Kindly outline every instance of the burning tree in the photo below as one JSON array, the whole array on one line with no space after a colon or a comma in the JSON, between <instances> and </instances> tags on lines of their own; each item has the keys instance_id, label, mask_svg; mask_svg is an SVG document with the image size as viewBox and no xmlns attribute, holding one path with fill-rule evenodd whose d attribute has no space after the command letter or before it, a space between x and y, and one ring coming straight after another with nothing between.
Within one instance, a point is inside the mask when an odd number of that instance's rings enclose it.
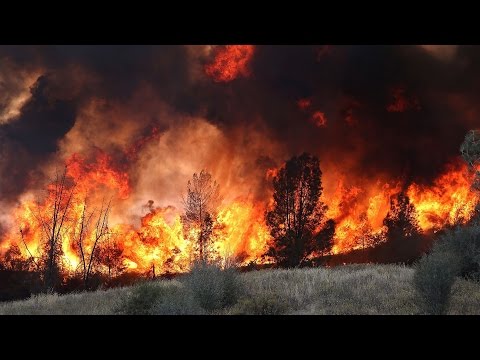
<instances>
[{"instance_id":1,"label":"burning tree","mask_svg":"<svg viewBox=\"0 0 480 360\"><path fill-rule=\"evenodd\" d=\"M207 171L203 170L198 174L194 172L192 180L189 180L187 184L187 194L183 199L184 209L183 222L187 229L187 232L194 231L197 243L199 258L202 262L208 260L207 250L212 234L218 206L220 201L219 191L219 187L217 183Z\"/></svg>"},{"instance_id":2,"label":"burning tree","mask_svg":"<svg viewBox=\"0 0 480 360\"><path fill-rule=\"evenodd\" d=\"M110 209L110 202L105 207L103 204L99 212L97 219L95 223L95 227L91 235L91 244L89 254L88 249L85 243L86 238L89 231L90 223L93 215L95 211L93 211L89 214L87 214L86 200L84 202L82 214L77 227L78 231L76 235L77 244L80 254L80 262L79 266L81 266L82 277L85 289L89 289L89 282L93 269L94 264L99 256L98 245L108 234L108 217ZM110 267L109 269L109 276L110 274Z\"/></svg>"},{"instance_id":3,"label":"burning tree","mask_svg":"<svg viewBox=\"0 0 480 360\"><path fill-rule=\"evenodd\" d=\"M48 186L48 196L52 201L52 205L43 211L36 214L37 219L41 225L44 235L43 253L40 259L39 268L42 270L45 289L51 289L55 287L61 277L60 260L63 253L62 248L62 242L64 233L66 229L71 208L75 185L69 185L67 182L67 168L65 167L62 175L57 172L54 182ZM23 239L23 232L21 229L22 241ZM30 251L24 243L30 255Z\"/></svg>"},{"instance_id":4,"label":"burning tree","mask_svg":"<svg viewBox=\"0 0 480 360\"><path fill-rule=\"evenodd\" d=\"M376 245L372 227L369 222L368 217L366 212L362 212L359 217L359 226L355 240L355 245L360 246L362 250L369 247Z\"/></svg>"},{"instance_id":5,"label":"burning tree","mask_svg":"<svg viewBox=\"0 0 480 360\"><path fill-rule=\"evenodd\" d=\"M15 244L12 244L3 257L3 264L0 263L6 270L17 271L28 271L32 269L32 264L34 264L32 257L27 260L26 261L23 257L19 247Z\"/></svg>"},{"instance_id":6,"label":"burning tree","mask_svg":"<svg viewBox=\"0 0 480 360\"><path fill-rule=\"evenodd\" d=\"M403 192L402 192L391 198L390 209L383 223L387 228L386 236L388 242L396 244L402 244L403 240L408 239L415 239L421 232L417 217L417 214L414 206L410 201L409 197Z\"/></svg>"},{"instance_id":7,"label":"burning tree","mask_svg":"<svg viewBox=\"0 0 480 360\"><path fill-rule=\"evenodd\" d=\"M301 156L295 156L288 160L273 179L274 195L274 205L272 210L267 212L266 218L272 237L276 240L267 255L274 257L279 265L290 266L298 266L309 254L310 245L313 240L313 232L322 219L326 209L323 203L319 201L322 192L321 177L321 172L318 158L304 152Z\"/></svg>"},{"instance_id":8,"label":"burning tree","mask_svg":"<svg viewBox=\"0 0 480 360\"><path fill-rule=\"evenodd\" d=\"M331 250L334 244L335 226L335 222L332 218L326 221L326 222L322 230L321 229L315 237L316 242L316 246L320 252L322 256L323 256Z\"/></svg>"},{"instance_id":9,"label":"burning tree","mask_svg":"<svg viewBox=\"0 0 480 360\"><path fill-rule=\"evenodd\" d=\"M116 240L111 238L109 233L106 241L104 241L99 248L98 259L99 264L103 266L107 269L107 274L109 279L116 276L120 275L126 269L126 265L124 263L124 258L123 251Z\"/></svg>"}]
</instances>

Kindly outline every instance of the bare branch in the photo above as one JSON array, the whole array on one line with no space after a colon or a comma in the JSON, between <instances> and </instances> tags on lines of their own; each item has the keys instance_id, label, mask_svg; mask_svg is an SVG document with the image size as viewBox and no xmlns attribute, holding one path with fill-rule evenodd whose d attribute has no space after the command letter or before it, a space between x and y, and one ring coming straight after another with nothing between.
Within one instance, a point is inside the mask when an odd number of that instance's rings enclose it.
<instances>
[{"instance_id":1,"label":"bare branch","mask_svg":"<svg viewBox=\"0 0 480 360\"><path fill-rule=\"evenodd\" d=\"M38 271L39 267L39 266L34 257L30 251L26 243L24 238L22 229L20 227L20 232L22 241L26 249L34 263Z\"/></svg>"}]
</instances>

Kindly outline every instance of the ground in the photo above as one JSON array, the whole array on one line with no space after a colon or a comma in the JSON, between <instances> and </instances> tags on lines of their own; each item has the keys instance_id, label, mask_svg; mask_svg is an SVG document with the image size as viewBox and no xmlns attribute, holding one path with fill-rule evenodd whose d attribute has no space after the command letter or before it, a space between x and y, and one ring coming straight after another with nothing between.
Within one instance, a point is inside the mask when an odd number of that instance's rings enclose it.
<instances>
[{"instance_id":1,"label":"ground","mask_svg":"<svg viewBox=\"0 0 480 360\"><path fill-rule=\"evenodd\" d=\"M332 268L317 268L282 270L266 270L254 271L241 274L240 279L245 291L244 300L248 302L252 299L264 299L267 293L274 308L281 305L281 313L292 314L419 314L418 302L412 283L414 270L410 267L398 265L349 265ZM114 314L120 303L132 292L133 286L86 293L76 293L60 296L55 294L36 296L23 301L0 303L0 314ZM458 278L454 286L448 314L480 314L480 284ZM169 288L176 288L184 286L179 280L157 280L155 286ZM239 311L238 305L215 312L222 314L246 313L244 310Z\"/></svg>"}]
</instances>

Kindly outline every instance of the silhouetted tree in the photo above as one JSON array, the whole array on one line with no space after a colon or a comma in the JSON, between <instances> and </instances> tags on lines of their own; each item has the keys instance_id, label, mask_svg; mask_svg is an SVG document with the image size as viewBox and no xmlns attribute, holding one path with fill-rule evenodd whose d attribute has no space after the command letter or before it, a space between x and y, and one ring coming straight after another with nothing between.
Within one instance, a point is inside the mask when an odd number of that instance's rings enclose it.
<instances>
[{"instance_id":1,"label":"silhouetted tree","mask_svg":"<svg viewBox=\"0 0 480 360\"><path fill-rule=\"evenodd\" d=\"M322 192L321 179L321 172L318 158L304 152L301 156L294 156L281 168L273 180L274 196L274 205L272 210L267 212L266 219L271 234L275 241L273 245L268 251L268 255L273 256L279 265L286 266L298 266L308 255L309 244L313 239L313 232L322 219L326 208L319 200Z\"/></svg>"},{"instance_id":2,"label":"silhouetted tree","mask_svg":"<svg viewBox=\"0 0 480 360\"><path fill-rule=\"evenodd\" d=\"M369 222L368 217L366 212L362 212L359 217L359 221L360 225L357 232L358 234L355 240L356 245L359 245L363 249L374 246L375 244L375 238L373 235L373 230Z\"/></svg>"},{"instance_id":3,"label":"silhouetted tree","mask_svg":"<svg viewBox=\"0 0 480 360\"><path fill-rule=\"evenodd\" d=\"M410 201L407 195L403 191L396 196L391 198L390 210L384 220L384 224L388 229L386 234L387 238L387 241L397 241L406 238L412 238L418 236L420 233L420 229L417 218L417 214L414 206Z\"/></svg>"},{"instance_id":4,"label":"silhouetted tree","mask_svg":"<svg viewBox=\"0 0 480 360\"><path fill-rule=\"evenodd\" d=\"M219 187L217 183L207 171L203 170L198 174L194 172L192 180L189 180L187 184L187 194L183 198L184 209L183 222L187 228L195 227L199 232L197 240L196 238L199 257L200 261L205 261L209 259L206 253L212 233L218 206L220 201L219 192Z\"/></svg>"},{"instance_id":5,"label":"silhouetted tree","mask_svg":"<svg viewBox=\"0 0 480 360\"><path fill-rule=\"evenodd\" d=\"M326 222L323 228L318 233L315 238L317 248L320 252L323 257L325 253L331 252L334 243L333 239L335 234L335 227L336 225L334 219L330 219L326 221Z\"/></svg>"},{"instance_id":6,"label":"silhouetted tree","mask_svg":"<svg viewBox=\"0 0 480 360\"><path fill-rule=\"evenodd\" d=\"M62 241L71 208L74 191L74 185L68 185L66 176L67 168L65 167L62 175L57 172L54 182L48 188L48 196L53 199L52 207L41 213L35 214L42 227L45 239L43 247L43 254L40 260L40 266L43 272L43 277L45 290L52 290L57 284L61 277L61 269L60 258L62 254Z\"/></svg>"},{"instance_id":7,"label":"silhouetted tree","mask_svg":"<svg viewBox=\"0 0 480 360\"><path fill-rule=\"evenodd\" d=\"M94 214L94 211L88 215L87 212L86 199L84 202L82 213L77 227L78 231L76 234L76 239L80 254L80 265L82 269L82 276L85 289L89 289L89 283L95 263L99 256L98 246L101 241L105 239L108 234L108 217L110 209L110 202L105 207L103 204L98 214L94 229L92 235L93 242L88 254L85 244L85 239L88 233L91 219Z\"/></svg>"}]
</instances>

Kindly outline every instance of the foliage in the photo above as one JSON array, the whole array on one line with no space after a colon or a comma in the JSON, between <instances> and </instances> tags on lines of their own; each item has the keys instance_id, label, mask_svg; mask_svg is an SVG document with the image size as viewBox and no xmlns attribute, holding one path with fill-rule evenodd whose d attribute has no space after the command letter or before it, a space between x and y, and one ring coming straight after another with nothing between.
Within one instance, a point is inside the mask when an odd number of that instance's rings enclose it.
<instances>
[{"instance_id":1,"label":"foliage","mask_svg":"<svg viewBox=\"0 0 480 360\"><path fill-rule=\"evenodd\" d=\"M417 295L413 285L414 269L405 265L353 265L328 268L305 268L252 271L240 274L239 278L244 286L245 295L241 297L255 299L265 293L278 295L278 301L285 304L288 314L419 314ZM71 293L61 296L56 294L35 296L22 301L0 302L0 314L113 314L123 300L130 297L133 287L119 287L112 289ZM448 310L448 314L480 314L480 284L474 281L469 281L458 278L453 287ZM182 289L181 282L174 280L161 280L152 282L157 286L165 287L174 292L173 288ZM188 303L179 296L172 296L172 302L179 302L179 307L189 307ZM230 314L235 312L235 306L218 311L215 313ZM184 288L186 296L193 300L191 292ZM189 308L188 313L192 313L196 308ZM151 312L155 313L153 304Z\"/></svg>"},{"instance_id":2,"label":"foliage","mask_svg":"<svg viewBox=\"0 0 480 360\"><path fill-rule=\"evenodd\" d=\"M237 270L233 268L222 270L219 266L202 262L196 262L193 266L191 271L187 276L185 280L185 285L191 292L196 302L204 309L208 311L218 310L233 305L237 301L242 292L242 287L238 277Z\"/></svg>"},{"instance_id":3,"label":"foliage","mask_svg":"<svg viewBox=\"0 0 480 360\"><path fill-rule=\"evenodd\" d=\"M98 264L106 269L106 273L109 278L116 277L122 274L127 268L124 262L123 249L119 245L118 241L107 236L107 240L102 243L99 247L98 258Z\"/></svg>"},{"instance_id":4,"label":"foliage","mask_svg":"<svg viewBox=\"0 0 480 360\"><path fill-rule=\"evenodd\" d=\"M434 253L422 257L417 266L414 276L414 285L419 297L421 309L428 314L445 314L448 308L451 295L451 291L458 269L458 259L452 254L441 252L432 252Z\"/></svg>"},{"instance_id":5,"label":"foliage","mask_svg":"<svg viewBox=\"0 0 480 360\"><path fill-rule=\"evenodd\" d=\"M470 170L474 172L475 176L474 182L472 186L475 190L480 191L480 130L471 130L466 134L464 141L461 145L460 150L462 156L468 165Z\"/></svg>"},{"instance_id":6,"label":"foliage","mask_svg":"<svg viewBox=\"0 0 480 360\"><path fill-rule=\"evenodd\" d=\"M391 199L390 209L384 221L384 225L388 228L387 233L387 238L390 240L395 240L406 237L414 237L420 233L420 229L415 208L406 194L402 192Z\"/></svg>"},{"instance_id":7,"label":"foliage","mask_svg":"<svg viewBox=\"0 0 480 360\"><path fill-rule=\"evenodd\" d=\"M447 231L435 244L432 252L433 254L440 253L450 254L456 258L459 263L458 274L469 279L480 279L480 225L474 225L472 226L459 226L452 230Z\"/></svg>"},{"instance_id":8,"label":"foliage","mask_svg":"<svg viewBox=\"0 0 480 360\"><path fill-rule=\"evenodd\" d=\"M468 279L480 280L480 226L464 226L447 231L434 245L430 254L424 256L418 263L414 279L415 286L424 309L427 313L440 314L446 311L451 294L451 290L456 276L460 275Z\"/></svg>"},{"instance_id":9,"label":"foliage","mask_svg":"<svg viewBox=\"0 0 480 360\"><path fill-rule=\"evenodd\" d=\"M334 244L333 238L335 234L335 222L332 218L326 221L326 222L322 230L315 236L316 244L316 248L323 254L330 251Z\"/></svg>"},{"instance_id":10,"label":"foliage","mask_svg":"<svg viewBox=\"0 0 480 360\"><path fill-rule=\"evenodd\" d=\"M288 306L283 299L280 298L279 295L272 292L266 292L254 297L242 298L234 307L231 312L232 315L280 315L286 313L288 310Z\"/></svg>"},{"instance_id":11,"label":"foliage","mask_svg":"<svg viewBox=\"0 0 480 360\"><path fill-rule=\"evenodd\" d=\"M195 303L189 293L183 287L173 283L163 283L156 281L148 281L135 286L132 290L130 295L124 298L115 310L116 313L130 315L178 315L197 314L203 312Z\"/></svg>"},{"instance_id":12,"label":"foliage","mask_svg":"<svg viewBox=\"0 0 480 360\"><path fill-rule=\"evenodd\" d=\"M275 241L273 245L269 250L268 255L274 257L279 265L288 266L298 266L307 256L313 240L313 233L317 226L322 221L326 208L319 200L322 193L321 174L318 158L306 153L292 157L279 171L273 180L274 196L274 208L266 213L266 222Z\"/></svg>"}]
</instances>

